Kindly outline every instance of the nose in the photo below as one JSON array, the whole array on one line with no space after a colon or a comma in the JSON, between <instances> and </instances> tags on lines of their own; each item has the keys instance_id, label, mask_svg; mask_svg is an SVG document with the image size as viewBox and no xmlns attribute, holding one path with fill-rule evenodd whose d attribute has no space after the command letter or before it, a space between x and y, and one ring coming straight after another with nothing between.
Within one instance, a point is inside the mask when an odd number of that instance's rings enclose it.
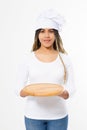
<instances>
[{"instance_id":1,"label":"nose","mask_svg":"<svg viewBox=\"0 0 87 130\"><path fill-rule=\"evenodd\" d=\"M45 37L49 37L49 32L45 32Z\"/></svg>"}]
</instances>

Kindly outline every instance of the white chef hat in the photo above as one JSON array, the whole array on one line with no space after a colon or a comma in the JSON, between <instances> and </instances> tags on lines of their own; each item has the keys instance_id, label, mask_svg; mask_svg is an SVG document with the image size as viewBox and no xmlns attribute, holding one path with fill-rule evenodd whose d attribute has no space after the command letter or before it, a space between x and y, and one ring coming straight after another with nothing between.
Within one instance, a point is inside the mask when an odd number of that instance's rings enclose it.
<instances>
[{"instance_id":1,"label":"white chef hat","mask_svg":"<svg viewBox=\"0 0 87 130\"><path fill-rule=\"evenodd\" d=\"M43 11L37 18L35 27L35 31L36 30L43 28L52 28L58 30L60 32L61 31L63 26L65 22L65 21L64 17L63 17L56 12L56 11L52 9L50 9Z\"/></svg>"}]
</instances>

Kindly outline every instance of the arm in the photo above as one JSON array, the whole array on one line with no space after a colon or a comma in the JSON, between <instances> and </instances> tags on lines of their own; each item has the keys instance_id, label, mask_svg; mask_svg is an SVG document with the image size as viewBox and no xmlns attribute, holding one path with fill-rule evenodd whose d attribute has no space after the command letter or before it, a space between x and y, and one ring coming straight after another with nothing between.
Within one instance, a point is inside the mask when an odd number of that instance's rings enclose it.
<instances>
[{"instance_id":1,"label":"arm","mask_svg":"<svg viewBox=\"0 0 87 130\"><path fill-rule=\"evenodd\" d=\"M29 76L28 70L27 57L23 57L23 58L19 65L18 66L17 74L16 83L16 90L15 88L16 92L17 97L18 96L23 96L21 97L28 96L24 93L26 92L23 92L23 88L26 86L28 79L28 74Z\"/></svg>"},{"instance_id":2,"label":"arm","mask_svg":"<svg viewBox=\"0 0 87 130\"><path fill-rule=\"evenodd\" d=\"M73 67L71 62L68 56L67 56L64 62L66 67L66 72L67 74L66 81L63 85L64 89L65 89L61 95L59 95L65 99L67 99L73 95L75 91L75 87L74 74Z\"/></svg>"}]
</instances>

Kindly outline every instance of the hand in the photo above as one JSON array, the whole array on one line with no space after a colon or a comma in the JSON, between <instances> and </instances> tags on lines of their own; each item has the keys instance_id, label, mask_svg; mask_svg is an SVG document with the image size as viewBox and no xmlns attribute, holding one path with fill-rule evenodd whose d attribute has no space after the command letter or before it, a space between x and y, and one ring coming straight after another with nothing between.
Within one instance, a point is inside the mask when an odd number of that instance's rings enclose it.
<instances>
[{"instance_id":1,"label":"hand","mask_svg":"<svg viewBox=\"0 0 87 130\"><path fill-rule=\"evenodd\" d=\"M64 90L62 94L60 95L59 96L65 99L68 99L69 98L69 94L67 90Z\"/></svg>"}]
</instances>

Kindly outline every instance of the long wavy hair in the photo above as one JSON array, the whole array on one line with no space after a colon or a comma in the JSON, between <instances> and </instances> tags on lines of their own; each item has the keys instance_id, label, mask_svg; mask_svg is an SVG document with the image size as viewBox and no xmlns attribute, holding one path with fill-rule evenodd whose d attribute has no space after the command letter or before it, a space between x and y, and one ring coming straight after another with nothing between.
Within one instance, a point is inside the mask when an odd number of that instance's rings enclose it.
<instances>
[{"instance_id":1,"label":"long wavy hair","mask_svg":"<svg viewBox=\"0 0 87 130\"><path fill-rule=\"evenodd\" d=\"M59 51L57 52L65 53L67 54L67 53L64 48L63 45L63 43L59 33L58 30L52 29L54 30L55 40L53 44L54 51L55 50ZM39 37L39 32L40 34L41 29L37 29L39 30L36 30L34 39L34 43L32 47L32 51L34 51L38 50L41 46L41 44L38 37ZM59 56L64 68L64 84L66 80L66 67L62 58L60 55L60 53L59 54Z\"/></svg>"}]
</instances>

